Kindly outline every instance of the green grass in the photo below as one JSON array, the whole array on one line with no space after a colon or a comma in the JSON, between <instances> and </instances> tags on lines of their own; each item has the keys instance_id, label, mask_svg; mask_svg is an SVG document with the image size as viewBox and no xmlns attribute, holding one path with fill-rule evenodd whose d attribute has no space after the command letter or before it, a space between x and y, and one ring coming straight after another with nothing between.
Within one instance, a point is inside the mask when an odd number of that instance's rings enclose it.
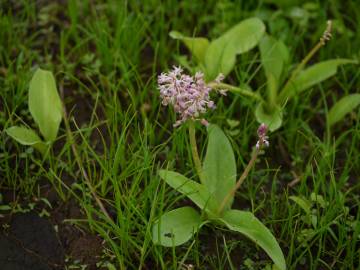
<instances>
[{"instance_id":1,"label":"green grass","mask_svg":"<svg viewBox=\"0 0 360 270\"><path fill-rule=\"evenodd\" d=\"M189 35L200 34L214 38L239 21L250 16L279 16L266 24L274 36L281 38L290 47L293 62L299 62L321 35L327 18L334 18L337 24L333 39L315 57L316 61L339 57L359 58L360 35L358 30L360 10L356 1L347 1L347 7L340 1L312 1L320 5L308 22L299 22L279 13L273 6L253 1L241 1L237 4L227 1L207 1L206 5L196 1L69 1L65 4L53 3L43 6L32 1L8 1L0 3L0 126L1 130L23 121L28 125L32 123L27 107L27 94L29 82L35 68L39 66L53 71L63 93L78 151L85 169L100 198L114 216L114 220L107 219L98 208L75 161L63 124L57 141L48 160L41 162L41 157L31 149L18 145L2 131L0 145L0 190L13 190L19 198L41 197L39 183L50 182L65 202L74 196L85 213L85 219L72 221L106 240L107 258L119 269L184 269L184 264L193 264L196 269L262 269L272 262L252 242L235 234L207 227L192 241L175 249L154 246L151 240L151 224L164 211L189 202L170 188L156 175L159 168L173 168L191 177L195 176L186 129L172 127L176 115L160 105L156 81L157 74L171 67L186 50L167 35L172 30L180 30ZM327 109L344 94L359 92L360 83L358 66L345 66L335 77L294 99L287 105L283 128L270 135L270 147L251 173L238 194L235 206L250 209L274 233L287 259L288 269L358 269L360 265L360 180L360 115L357 109L329 132L325 125ZM230 94L217 100L217 109L209 115L209 120L221 126L227 133L234 147L239 172L248 162L256 136L257 124L253 115L254 101ZM259 54L256 48L249 54L239 57L236 68L230 76L230 81L249 84L253 87L263 87L264 75L259 65ZM316 219L316 227L308 223L309 216L288 197L294 195L311 201L311 194L321 195L326 204L315 201L312 207L312 219ZM206 143L205 128L198 126L198 145L203 153ZM226 119L239 120L238 132L231 132ZM299 181L293 188L286 185L299 176ZM341 30L342 23L348 27Z\"/></svg>"}]
</instances>

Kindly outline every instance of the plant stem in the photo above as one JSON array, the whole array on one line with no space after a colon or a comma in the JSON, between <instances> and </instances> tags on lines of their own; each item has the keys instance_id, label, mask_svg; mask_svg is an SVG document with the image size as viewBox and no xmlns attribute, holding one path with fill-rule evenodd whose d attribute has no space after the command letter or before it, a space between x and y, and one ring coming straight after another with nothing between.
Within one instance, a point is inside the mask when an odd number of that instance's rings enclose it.
<instances>
[{"instance_id":1,"label":"plant stem","mask_svg":"<svg viewBox=\"0 0 360 270\"><path fill-rule=\"evenodd\" d=\"M244 181L248 175L251 169L254 165L260 151L261 147L255 149L249 162L239 179L236 183L232 190L230 190L230 191L223 200L219 208L218 212L219 216L223 211L226 205L231 198L233 198L236 192L241 186Z\"/></svg>"},{"instance_id":2,"label":"plant stem","mask_svg":"<svg viewBox=\"0 0 360 270\"><path fill-rule=\"evenodd\" d=\"M195 121L191 120L189 122L189 135L191 148L192 154L193 159L195 167L201 183L204 184L204 176L200 159L196 143L195 128L194 122Z\"/></svg>"},{"instance_id":3,"label":"plant stem","mask_svg":"<svg viewBox=\"0 0 360 270\"><path fill-rule=\"evenodd\" d=\"M103 214L110 220L112 220L106 209L101 201L98 197L96 193L95 189L92 185L87 173L83 166L82 161L76 147L76 143L73 135L71 130L67 114L66 109L64 102L62 102L63 110L63 116L67 135L69 143L71 144L72 151L74 155L75 159L80 170L91 193ZM64 100L62 88L60 85L60 89L62 96L62 100Z\"/></svg>"},{"instance_id":4,"label":"plant stem","mask_svg":"<svg viewBox=\"0 0 360 270\"><path fill-rule=\"evenodd\" d=\"M217 89L225 89L230 91L231 92L236 93L253 98L259 101L264 101L262 97L258 94L248 90L241 88L229 84L223 83L219 83L213 82L208 84L211 87Z\"/></svg>"},{"instance_id":5,"label":"plant stem","mask_svg":"<svg viewBox=\"0 0 360 270\"><path fill-rule=\"evenodd\" d=\"M291 76L287 82L284 88L293 80L304 67L307 63L314 55L320 48L324 46L324 43L321 41L319 41L311 50L303 59L301 62L293 72Z\"/></svg>"},{"instance_id":6,"label":"plant stem","mask_svg":"<svg viewBox=\"0 0 360 270\"><path fill-rule=\"evenodd\" d=\"M280 102L285 102L284 91L285 90L287 89L292 82L303 69L304 67L308 62L320 48L324 46L325 44L324 40L320 39L320 40L310 51L302 60L295 70L292 73L290 77L287 81L282 90L279 96Z\"/></svg>"}]
</instances>

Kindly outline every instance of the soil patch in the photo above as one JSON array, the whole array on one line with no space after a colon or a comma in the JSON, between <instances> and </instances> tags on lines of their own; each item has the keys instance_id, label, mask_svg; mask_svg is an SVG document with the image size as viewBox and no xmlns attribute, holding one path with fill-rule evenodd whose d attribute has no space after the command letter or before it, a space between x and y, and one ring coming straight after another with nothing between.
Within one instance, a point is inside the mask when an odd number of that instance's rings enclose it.
<instances>
[{"instance_id":1,"label":"soil patch","mask_svg":"<svg viewBox=\"0 0 360 270\"><path fill-rule=\"evenodd\" d=\"M70 199L66 203L62 203L54 198L51 200L51 196L47 196L52 202L57 207L49 211L50 217L48 218L40 217L38 213L43 209L45 209L45 205L38 203L33 211L23 213L7 214L0 219L0 270L61 270L65 269L65 265L79 264L86 265L88 270L92 270L99 269L96 265L101 259L103 247L103 243L101 238L88 232L87 229L82 230L78 227L64 220L69 219L83 219L84 215L74 199ZM3 196L10 199L9 202L15 202L11 196ZM65 256L68 258L66 261Z\"/></svg>"},{"instance_id":2,"label":"soil patch","mask_svg":"<svg viewBox=\"0 0 360 270\"><path fill-rule=\"evenodd\" d=\"M64 261L64 252L56 233L52 225L47 219L39 217L35 212L28 212L30 213L18 214L12 217L8 230L4 230L0 235L0 264L2 270L41 270L64 269L63 265Z\"/></svg>"},{"instance_id":3,"label":"soil patch","mask_svg":"<svg viewBox=\"0 0 360 270\"><path fill-rule=\"evenodd\" d=\"M91 234L85 230L81 230L76 226L68 222L63 221L68 218L77 219L83 219L84 217L80 209L75 200L71 199L67 203L61 204L52 212L51 219L53 223L58 224L58 229L59 237L66 254L71 257L72 260L76 260L83 264L87 265L87 270L97 270L96 263L100 261L103 248L102 239L98 236Z\"/></svg>"}]
</instances>

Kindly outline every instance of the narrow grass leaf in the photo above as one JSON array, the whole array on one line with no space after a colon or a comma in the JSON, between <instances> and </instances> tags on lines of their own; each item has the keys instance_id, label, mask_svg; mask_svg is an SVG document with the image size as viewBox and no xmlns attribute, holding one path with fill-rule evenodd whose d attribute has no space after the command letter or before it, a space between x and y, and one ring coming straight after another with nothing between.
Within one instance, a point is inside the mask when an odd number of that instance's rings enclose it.
<instances>
[{"instance_id":1,"label":"narrow grass leaf","mask_svg":"<svg viewBox=\"0 0 360 270\"><path fill-rule=\"evenodd\" d=\"M211 194L220 202L222 201L235 185L236 181L236 165L234 153L231 145L228 139L222 130L217 125L211 124L208 128L208 135L209 137L206 154L204 161L203 168L205 176L204 183ZM233 197L227 204L225 209L229 209L233 201Z\"/></svg>"},{"instance_id":2,"label":"narrow grass leaf","mask_svg":"<svg viewBox=\"0 0 360 270\"><path fill-rule=\"evenodd\" d=\"M17 126L13 126L5 130L7 134L18 142L23 145L31 146L43 154L43 152L44 154L46 149L46 145L40 138L36 133L34 130L24 127Z\"/></svg>"},{"instance_id":3,"label":"narrow grass leaf","mask_svg":"<svg viewBox=\"0 0 360 270\"><path fill-rule=\"evenodd\" d=\"M282 270L286 270L286 265L284 256L280 247L275 238L272 234L251 212L247 212L238 210L230 210L225 212L223 216L220 220L230 229L234 231L240 232L248 237L261 247L269 256L273 261L278 268Z\"/></svg>"},{"instance_id":4,"label":"narrow grass leaf","mask_svg":"<svg viewBox=\"0 0 360 270\"><path fill-rule=\"evenodd\" d=\"M233 27L220 37L211 42L206 52L205 59L206 76L208 81L215 79L218 74L221 73L225 75L229 74L234 67L236 59L236 55L241 54L248 51L256 46L265 32L265 24L258 18L255 17L244 20Z\"/></svg>"},{"instance_id":5,"label":"narrow grass leaf","mask_svg":"<svg viewBox=\"0 0 360 270\"><path fill-rule=\"evenodd\" d=\"M62 107L60 98L58 94L53 74L49 71L38 69L35 73L30 83L29 94L29 109L35 121L39 127L41 133L47 141L55 141L59 127L62 117Z\"/></svg>"},{"instance_id":6,"label":"narrow grass leaf","mask_svg":"<svg viewBox=\"0 0 360 270\"><path fill-rule=\"evenodd\" d=\"M168 34L174 39L177 39L182 41L189 50L200 64L203 64L205 58L205 54L207 49L209 45L209 43L208 39L201 37L187 37L185 36L181 33L177 31L172 31Z\"/></svg>"},{"instance_id":7,"label":"narrow grass leaf","mask_svg":"<svg viewBox=\"0 0 360 270\"><path fill-rule=\"evenodd\" d=\"M201 217L198 212L191 207L183 207L170 211L162 215L154 224L152 230L153 242L167 247L177 246L182 244L186 242L197 232L200 227L202 222Z\"/></svg>"},{"instance_id":8,"label":"narrow grass leaf","mask_svg":"<svg viewBox=\"0 0 360 270\"><path fill-rule=\"evenodd\" d=\"M201 184L191 180L184 176L176 172L165 170L160 170L159 174L162 179L173 188L185 195L190 199L201 209L205 210L211 214L215 214L219 206L218 202L211 194L205 186Z\"/></svg>"},{"instance_id":9,"label":"narrow grass leaf","mask_svg":"<svg viewBox=\"0 0 360 270\"><path fill-rule=\"evenodd\" d=\"M351 94L349 95L344 97L339 100L330 110L328 114L328 122L330 126L331 126L343 119L345 116L347 114L354 110L356 107L360 105L360 94Z\"/></svg>"},{"instance_id":10,"label":"narrow grass leaf","mask_svg":"<svg viewBox=\"0 0 360 270\"><path fill-rule=\"evenodd\" d=\"M279 98L280 103L282 103L299 93L327 79L336 74L338 66L345 64L356 63L358 61L347 59L332 59L334 60L329 60L318 63L310 67L303 71L291 82L281 91Z\"/></svg>"}]
</instances>

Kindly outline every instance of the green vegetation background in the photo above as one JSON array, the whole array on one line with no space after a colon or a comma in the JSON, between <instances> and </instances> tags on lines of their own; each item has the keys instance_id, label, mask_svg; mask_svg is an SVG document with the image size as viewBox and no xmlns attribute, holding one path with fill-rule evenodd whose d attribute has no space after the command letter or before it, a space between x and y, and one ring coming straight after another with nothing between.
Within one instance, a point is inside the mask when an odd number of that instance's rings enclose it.
<instances>
[{"instance_id":1,"label":"green vegetation background","mask_svg":"<svg viewBox=\"0 0 360 270\"><path fill-rule=\"evenodd\" d=\"M334 20L333 39L315 56L314 61L335 58L359 59L360 37L360 8L357 1L280 1L275 4L270 1L91 1L0 1L0 130L23 121L28 124L32 123L27 107L28 84L36 67L53 70L60 90L72 119L72 127L84 166L98 193L114 215L114 225L102 216L94 203L72 155L71 146L66 141L63 126L50 159L44 163L32 149L17 145L2 131L0 145L0 190L12 190L24 202L40 196L42 183L51 183L63 201L75 198L84 211L84 220L76 222L106 240L106 259L121 269L180 269L191 263L197 269L263 269L272 262L251 241L233 234L207 228L200 233L195 241L173 250L152 245L151 239L151 223L164 211L189 202L163 183L156 174L159 167L175 168L193 178L194 173L185 129L172 127L175 115L159 105L156 82L157 74L184 60L179 56L187 52L181 44L167 36L171 30L178 30L188 35L216 37L241 20L251 16L258 16L264 20L268 32L288 45L294 62L298 62L319 39L329 18ZM360 265L360 216L359 212L360 138L359 110L355 111L335 126L330 137L325 128L326 110L342 95L359 92L359 67L351 65L342 68L337 76L294 99L288 105L283 127L270 136L270 147L244 184L235 205L253 211L275 235L286 256L289 269L357 269ZM219 124L230 138L235 149L238 168L243 168L250 156L252 146L255 142L257 125L253 113L254 102L229 93L229 96L217 100L217 110L209 115L209 121ZM265 79L259 63L259 51L255 49L250 53L238 58L238 65L228 78L230 82L259 86ZM309 214L288 196L297 196L305 200L310 208ZM205 129L199 126L199 145L203 151L206 144ZM297 184L288 186L295 179Z\"/></svg>"}]
</instances>

